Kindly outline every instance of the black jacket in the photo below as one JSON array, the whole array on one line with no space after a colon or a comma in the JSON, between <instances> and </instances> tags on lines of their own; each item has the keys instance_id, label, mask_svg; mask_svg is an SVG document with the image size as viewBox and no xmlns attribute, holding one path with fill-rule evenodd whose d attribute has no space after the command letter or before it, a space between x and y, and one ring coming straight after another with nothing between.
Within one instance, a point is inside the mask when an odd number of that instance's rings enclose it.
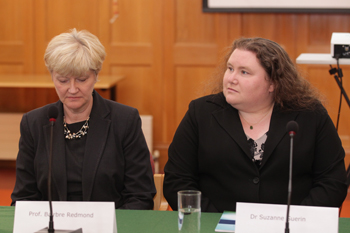
<instances>
[{"instance_id":1,"label":"black jacket","mask_svg":"<svg viewBox=\"0 0 350 233\"><path fill-rule=\"evenodd\" d=\"M272 115L267 139L265 145L262 163L259 169L252 161L250 149L238 115L238 111L226 102L224 95L221 93L200 98L191 102L188 110L177 130L168 152L169 158L165 168L164 195L173 209L177 209L176 193L180 190L202 190L202 211L215 212L221 212L225 210L235 211L237 202L245 202L283 204L287 203L289 169L290 138L286 130L287 123L292 120L296 121L299 125L299 131L294 138L292 197L291 204L340 207L347 194L346 177L344 159L345 154L338 135L332 122L325 108L320 104L315 111L283 112L275 105Z\"/></svg>"},{"instance_id":2,"label":"black jacket","mask_svg":"<svg viewBox=\"0 0 350 233\"><path fill-rule=\"evenodd\" d=\"M153 209L153 197L156 193L150 161L150 155L141 127L141 120L136 109L103 98L94 90L93 107L90 116L87 138L83 164L82 179L83 201L114 201L116 208L137 209ZM16 165L16 183L12 196L12 205L19 200L48 200L47 182L48 172L48 163L50 132L50 125L48 115L48 110L51 105L56 105L60 111L54 126L53 151L53 176L52 182L53 186L52 197L54 201L67 201L67 181L65 151L65 140L63 132L63 104L59 101L24 114L20 126L21 135L19 143L19 150Z\"/></svg>"}]
</instances>

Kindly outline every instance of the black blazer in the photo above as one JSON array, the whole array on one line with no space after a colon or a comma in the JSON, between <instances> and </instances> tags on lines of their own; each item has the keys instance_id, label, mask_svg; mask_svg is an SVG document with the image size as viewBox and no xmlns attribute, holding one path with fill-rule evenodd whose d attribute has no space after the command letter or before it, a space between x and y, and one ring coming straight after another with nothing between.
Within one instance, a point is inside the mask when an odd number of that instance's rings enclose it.
<instances>
[{"instance_id":1,"label":"black blazer","mask_svg":"<svg viewBox=\"0 0 350 233\"><path fill-rule=\"evenodd\" d=\"M82 179L83 201L114 201L116 208L135 209L153 209L153 197L156 193L150 161L150 154L141 127L141 120L136 109L103 98L94 90L93 107L90 116L84 159L83 164ZM19 143L19 150L16 165L16 182L12 196L12 205L19 200L48 200L48 191L47 187L50 126L48 115L48 110L51 105L56 105L60 111L54 126L53 151L53 173L52 182L53 186L52 197L54 201L67 201L67 183L65 145L65 140L63 132L63 104L59 101L24 114L20 126L21 135Z\"/></svg>"},{"instance_id":2,"label":"black blazer","mask_svg":"<svg viewBox=\"0 0 350 233\"><path fill-rule=\"evenodd\" d=\"M165 168L164 194L171 207L176 210L177 206L176 192L180 190L202 190L202 211L219 212L236 209L236 202L245 202L287 204L289 168L290 138L286 131L286 126L289 121L294 120L299 124L299 131L294 139L292 198L291 204L340 207L347 194L346 177L344 159L345 154L333 123L322 105L316 107L317 111L282 112L276 105L273 111L261 166L258 168L252 161L249 145L238 115L238 111L226 102L224 95L221 93L200 98L191 102L188 110L177 130L168 151L169 158Z\"/></svg>"}]
</instances>

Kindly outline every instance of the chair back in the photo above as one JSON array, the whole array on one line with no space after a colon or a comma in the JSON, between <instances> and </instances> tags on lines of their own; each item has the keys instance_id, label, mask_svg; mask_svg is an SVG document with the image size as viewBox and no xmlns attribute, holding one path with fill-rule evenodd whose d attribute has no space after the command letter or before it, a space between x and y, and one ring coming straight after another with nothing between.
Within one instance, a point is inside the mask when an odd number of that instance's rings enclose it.
<instances>
[{"instance_id":1,"label":"chair back","mask_svg":"<svg viewBox=\"0 0 350 233\"><path fill-rule=\"evenodd\" d=\"M349 189L350 183L350 165L349 163L347 170L347 183Z\"/></svg>"},{"instance_id":2,"label":"chair back","mask_svg":"<svg viewBox=\"0 0 350 233\"><path fill-rule=\"evenodd\" d=\"M164 174L154 174L154 181L157 192L154 198L153 197L154 203L154 210L167 210L168 208L168 204L163 194L163 188Z\"/></svg>"}]
</instances>

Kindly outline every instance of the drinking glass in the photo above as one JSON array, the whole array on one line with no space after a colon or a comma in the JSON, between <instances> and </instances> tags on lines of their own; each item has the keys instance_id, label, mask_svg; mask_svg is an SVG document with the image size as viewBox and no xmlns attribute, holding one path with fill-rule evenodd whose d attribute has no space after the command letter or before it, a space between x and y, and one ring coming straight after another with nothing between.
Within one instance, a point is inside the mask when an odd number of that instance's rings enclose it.
<instances>
[{"instance_id":1,"label":"drinking glass","mask_svg":"<svg viewBox=\"0 0 350 233\"><path fill-rule=\"evenodd\" d=\"M180 191L177 193L178 201L178 226L179 232L184 233L196 233L200 232L200 228L201 206L200 207L201 200L201 192L196 190L183 190L185 191Z\"/></svg>"}]
</instances>

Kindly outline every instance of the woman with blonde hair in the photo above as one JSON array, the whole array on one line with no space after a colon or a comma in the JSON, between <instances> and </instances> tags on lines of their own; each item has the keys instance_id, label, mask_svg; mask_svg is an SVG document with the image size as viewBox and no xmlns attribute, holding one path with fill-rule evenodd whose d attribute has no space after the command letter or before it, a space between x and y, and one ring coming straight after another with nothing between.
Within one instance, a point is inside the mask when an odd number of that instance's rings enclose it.
<instances>
[{"instance_id":1,"label":"woman with blonde hair","mask_svg":"<svg viewBox=\"0 0 350 233\"><path fill-rule=\"evenodd\" d=\"M141 127L141 120L137 109L104 99L93 89L106 56L104 48L96 36L86 31L78 31L73 28L70 32L61 34L53 38L48 45L44 57L45 63L51 75L58 97L59 101L31 111L23 115L20 125L21 134L16 165L16 182L12 195L12 205L21 200L48 200L48 182L50 126L48 112L54 105L58 110L58 115L53 131L52 201L111 201L115 203L115 208L134 209L152 209L155 189L148 148Z\"/></svg>"}]
</instances>

